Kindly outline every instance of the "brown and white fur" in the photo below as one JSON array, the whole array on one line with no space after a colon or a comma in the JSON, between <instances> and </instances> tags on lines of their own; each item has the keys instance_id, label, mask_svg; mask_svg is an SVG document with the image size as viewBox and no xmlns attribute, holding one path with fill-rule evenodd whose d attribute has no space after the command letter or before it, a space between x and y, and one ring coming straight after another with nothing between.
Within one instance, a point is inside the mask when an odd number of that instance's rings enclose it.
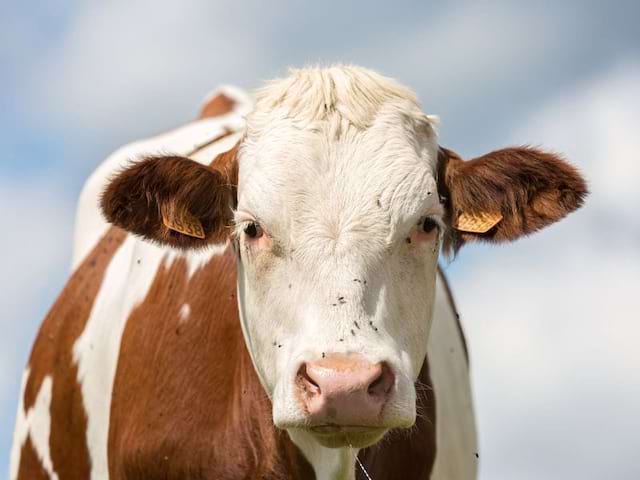
<instances>
[{"instance_id":1,"label":"brown and white fur","mask_svg":"<svg viewBox=\"0 0 640 480\"><path fill-rule=\"evenodd\" d=\"M210 98L199 120L167 134L127 146L108 158L88 181L80 199L74 249L74 273L42 325L25 372L12 453L11 478L302 478L335 479L364 478L356 454L371 478L475 479L477 451L466 349L451 296L436 263L441 246L453 252L470 240L507 241L538 230L579 207L587 188L575 169L553 154L525 147L500 150L467 162L438 145L434 118L424 114L411 90L363 68L299 69L257 92L255 103L240 91L228 87ZM390 379L375 415L358 415L358 403L352 410L315 412L304 367L320 366L342 381L346 378L336 364L381 366ZM162 210L166 208L198 218L206 235L202 239L179 233L162 224ZM456 230L456 221L462 213L472 216L498 212L502 219L485 234Z\"/></svg>"}]
</instances>

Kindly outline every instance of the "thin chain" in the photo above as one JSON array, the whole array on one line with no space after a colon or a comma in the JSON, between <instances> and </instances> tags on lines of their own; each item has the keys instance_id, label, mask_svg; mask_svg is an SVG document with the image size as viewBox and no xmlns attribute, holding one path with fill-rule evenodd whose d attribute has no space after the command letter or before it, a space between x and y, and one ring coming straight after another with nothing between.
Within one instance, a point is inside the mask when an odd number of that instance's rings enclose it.
<instances>
[{"instance_id":1,"label":"thin chain","mask_svg":"<svg viewBox=\"0 0 640 480\"><path fill-rule=\"evenodd\" d=\"M361 462L358 457L357 450L355 454L355 459L360 468L368 480L372 480L372 479L366 470L364 466ZM353 449L354 449L352 445L349 443L350 448Z\"/></svg>"},{"instance_id":2,"label":"thin chain","mask_svg":"<svg viewBox=\"0 0 640 480\"><path fill-rule=\"evenodd\" d=\"M372 479L366 470L356 454L355 457L355 458L357 462L367 479L368 480L372 480Z\"/></svg>"}]
</instances>

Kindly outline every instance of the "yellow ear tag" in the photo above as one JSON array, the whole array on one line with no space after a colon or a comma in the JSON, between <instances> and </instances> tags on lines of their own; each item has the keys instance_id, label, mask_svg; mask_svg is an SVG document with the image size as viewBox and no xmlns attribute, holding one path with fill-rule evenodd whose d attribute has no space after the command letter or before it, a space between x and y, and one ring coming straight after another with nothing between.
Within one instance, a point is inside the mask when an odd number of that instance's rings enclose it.
<instances>
[{"instance_id":1,"label":"yellow ear tag","mask_svg":"<svg viewBox=\"0 0 640 480\"><path fill-rule=\"evenodd\" d=\"M167 204L163 204L161 210L164 225L171 230L175 231L188 236L204 239L205 235L203 227L200 220L186 211L178 212L171 208Z\"/></svg>"},{"instance_id":2,"label":"yellow ear tag","mask_svg":"<svg viewBox=\"0 0 640 480\"><path fill-rule=\"evenodd\" d=\"M485 233L499 223L503 218L502 214L496 212L490 213L471 214L463 212L458 217L455 228L460 231L472 233Z\"/></svg>"}]
</instances>

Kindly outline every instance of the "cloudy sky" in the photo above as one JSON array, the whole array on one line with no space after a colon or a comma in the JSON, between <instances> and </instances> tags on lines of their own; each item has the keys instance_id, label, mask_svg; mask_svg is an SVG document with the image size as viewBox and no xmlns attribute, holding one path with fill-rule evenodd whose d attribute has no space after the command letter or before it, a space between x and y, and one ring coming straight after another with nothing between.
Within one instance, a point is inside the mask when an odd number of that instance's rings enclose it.
<instances>
[{"instance_id":1,"label":"cloudy sky","mask_svg":"<svg viewBox=\"0 0 640 480\"><path fill-rule=\"evenodd\" d=\"M505 145L529 143L562 152L588 177L592 193L583 211L537 235L504 247L469 246L447 267L470 343L480 443L481 479L640 479L640 214L640 38L638 2L480 2L374 1L272 2L187 0L181 1L35 1L1 3L0 12L0 218L2 222L0 288L0 479L6 473L21 372L38 326L69 273L72 225L76 199L85 178L105 156L121 145L174 127L193 119L202 97L217 84L230 83L249 88L294 66L313 63L350 62L374 68L415 88L427 112L441 116L441 143L471 157Z\"/></svg>"}]
</instances>

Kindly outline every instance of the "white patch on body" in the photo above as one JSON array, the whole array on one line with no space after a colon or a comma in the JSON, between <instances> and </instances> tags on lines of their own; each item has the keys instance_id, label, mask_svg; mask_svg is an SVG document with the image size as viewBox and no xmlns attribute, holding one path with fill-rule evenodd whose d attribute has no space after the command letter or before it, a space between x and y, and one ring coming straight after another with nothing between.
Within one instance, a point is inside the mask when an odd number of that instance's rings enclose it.
<instances>
[{"instance_id":1,"label":"white patch on body","mask_svg":"<svg viewBox=\"0 0 640 480\"><path fill-rule=\"evenodd\" d=\"M29 375L29 368L23 374L21 392L10 460L10 479L14 480L17 478L22 449L29 436L35 451L44 469L52 480L57 480L59 476L55 473L51 458L49 445L51 425L51 419L50 408L52 396L52 377L48 375L44 378L34 404L25 414L24 409L24 391Z\"/></svg>"},{"instance_id":2,"label":"white patch on body","mask_svg":"<svg viewBox=\"0 0 640 480\"><path fill-rule=\"evenodd\" d=\"M185 253L177 250L171 250L170 255L172 259L180 258L184 258L187 264L187 273L190 278L200 269L207 265L214 256L222 255L227 249L229 244L227 243L211 245L204 250Z\"/></svg>"},{"instance_id":3,"label":"white patch on body","mask_svg":"<svg viewBox=\"0 0 640 480\"><path fill-rule=\"evenodd\" d=\"M190 316L191 312L191 308L189 304L188 303L184 303L181 307L179 313L179 323L183 323L187 322Z\"/></svg>"},{"instance_id":4,"label":"white patch on body","mask_svg":"<svg viewBox=\"0 0 640 480\"><path fill-rule=\"evenodd\" d=\"M456 314L449 301L443 279L438 274L434 315L428 346L430 374L435 395L436 405L436 457L431 476L431 480L444 480L453 479L468 480L476 478L478 462L476 455L478 449L469 371L464 351L464 346L458 328Z\"/></svg>"}]
</instances>

